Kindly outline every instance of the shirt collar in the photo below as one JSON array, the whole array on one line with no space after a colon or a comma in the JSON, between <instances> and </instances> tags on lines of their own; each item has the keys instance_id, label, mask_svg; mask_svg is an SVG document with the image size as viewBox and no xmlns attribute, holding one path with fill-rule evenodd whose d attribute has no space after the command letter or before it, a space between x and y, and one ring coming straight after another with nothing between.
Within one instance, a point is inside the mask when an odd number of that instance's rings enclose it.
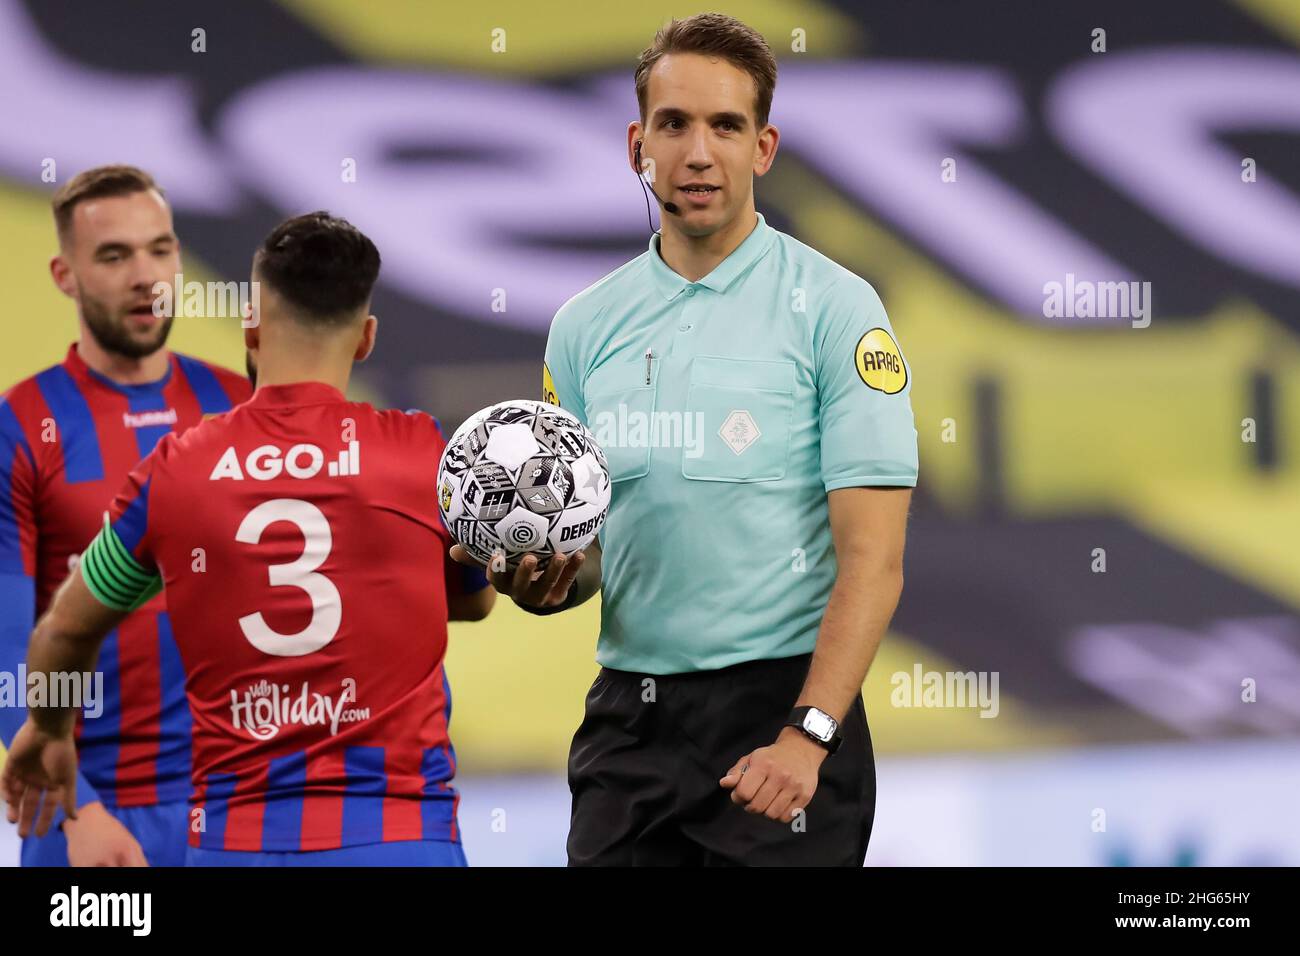
<instances>
[{"instance_id":1,"label":"shirt collar","mask_svg":"<svg viewBox=\"0 0 1300 956\"><path fill-rule=\"evenodd\" d=\"M649 246L651 268L655 286L665 298L671 300L690 286L702 286L721 294L769 250L773 233L761 213L757 213L757 223L746 239L708 274L695 282L691 282L675 272L664 262L659 251L660 234L656 232L650 239Z\"/></svg>"},{"instance_id":2,"label":"shirt collar","mask_svg":"<svg viewBox=\"0 0 1300 956\"><path fill-rule=\"evenodd\" d=\"M278 385L262 385L257 388L250 404L260 407L292 406L347 402L345 395L334 387L323 382L310 381Z\"/></svg>"},{"instance_id":3,"label":"shirt collar","mask_svg":"<svg viewBox=\"0 0 1300 956\"><path fill-rule=\"evenodd\" d=\"M173 375L174 361L170 355L166 372L163 377L155 381L136 384L123 384L115 381L90 367L79 354L77 343L73 343L69 348L63 364L73 375L87 381L95 382L130 398L136 398L155 395L162 392L169 383Z\"/></svg>"}]
</instances>

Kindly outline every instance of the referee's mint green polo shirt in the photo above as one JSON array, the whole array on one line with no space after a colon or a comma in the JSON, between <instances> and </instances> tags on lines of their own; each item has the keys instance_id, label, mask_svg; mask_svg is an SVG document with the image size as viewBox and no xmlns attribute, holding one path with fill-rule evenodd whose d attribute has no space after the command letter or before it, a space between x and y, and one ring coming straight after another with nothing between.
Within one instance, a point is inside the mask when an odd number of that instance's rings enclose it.
<instances>
[{"instance_id":1,"label":"referee's mint green polo shirt","mask_svg":"<svg viewBox=\"0 0 1300 956\"><path fill-rule=\"evenodd\" d=\"M613 483L610 510L599 536L603 554L602 621L596 660L613 669L660 674L716 669L751 660L811 653L836 575L826 493L855 485L914 486L918 473L917 443L910 401L912 379L879 297L868 283L802 243L768 226L761 215L751 235L706 277L690 283L663 263L656 233L648 251L566 302L553 319L545 354L544 398L574 413L593 432L607 454Z\"/></svg>"}]
</instances>

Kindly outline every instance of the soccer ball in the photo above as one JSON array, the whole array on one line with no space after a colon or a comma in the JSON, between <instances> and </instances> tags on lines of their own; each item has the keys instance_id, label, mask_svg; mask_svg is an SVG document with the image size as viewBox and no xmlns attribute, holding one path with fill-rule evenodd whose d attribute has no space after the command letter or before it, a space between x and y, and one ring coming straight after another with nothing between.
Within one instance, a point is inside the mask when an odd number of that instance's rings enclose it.
<instances>
[{"instance_id":1,"label":"soccer ball","mask_svg":"<svg viewBox=\"0 0 1300 956\"><path fill-rule=\"evenodd\" d=\"M443 452L438 471L439 510L451 536L475 558L488 565L497 549L505 553L508 566L515 566L526 553L535 554L543 568L555 553L569 554L586 548L597 534L607 514L611 491L607 460L591 432L571 414L555 405L530 400L512 400L487 407L469 418L456 430Z\"/></svg>"}]
</instances>

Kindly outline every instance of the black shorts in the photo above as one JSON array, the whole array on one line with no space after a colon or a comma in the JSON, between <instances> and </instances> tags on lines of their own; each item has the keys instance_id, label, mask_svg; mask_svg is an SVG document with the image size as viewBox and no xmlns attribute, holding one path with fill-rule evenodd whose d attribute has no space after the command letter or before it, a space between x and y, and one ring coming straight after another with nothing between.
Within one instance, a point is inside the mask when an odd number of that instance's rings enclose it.
<instances>
[{"instance_id":1,"label":"black shorts","mask_svg":"<svg viewBox=\"0 0 1300 956\"><path fill-rule=\"evenodd\" d=\"M585 717L572 742L567 774L573 801L568 847L569 865L791 865L863 865L875 811L875 768L864 706L860 694L842 723L843 744L822 762L817 789L803 816L802 828L744 811L718 782L743 754L775 742L803 686L811 655L749 662L718 670L674 675L649 675L602 668L587 696Z\"/></svg>"}]
</instances>

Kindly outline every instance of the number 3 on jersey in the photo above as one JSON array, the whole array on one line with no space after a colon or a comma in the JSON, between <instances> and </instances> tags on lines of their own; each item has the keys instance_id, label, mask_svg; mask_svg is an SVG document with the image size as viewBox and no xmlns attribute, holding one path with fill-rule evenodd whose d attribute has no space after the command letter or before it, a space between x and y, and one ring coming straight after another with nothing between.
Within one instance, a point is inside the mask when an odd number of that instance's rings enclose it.
<instances>
[{"instance_id":1,"label":"number 3 on jersey","mask_svg":"<svg viewBox=\"0 0 1300 956\"><path fill-rule=\"evenodd\" d=\"M296 525L304 536L305 546L302 555L292 563L269 566L269 582L272 587L293 586L306 592L312 603L312 616L306 627L296 634L283 634L270 628L260 611L241 617L239 623L246 638L257 649L269 655L285 657L303 656L320 650L335 637L341 624L341 597L331 579L315 571L329 558L332 547L332 534L327 517L314 505L303 500L275 499L260 504L246 515L236 534L237 542L258 545L265 529L275 522L287 521Z\"/></svg>"}]
</instances>

